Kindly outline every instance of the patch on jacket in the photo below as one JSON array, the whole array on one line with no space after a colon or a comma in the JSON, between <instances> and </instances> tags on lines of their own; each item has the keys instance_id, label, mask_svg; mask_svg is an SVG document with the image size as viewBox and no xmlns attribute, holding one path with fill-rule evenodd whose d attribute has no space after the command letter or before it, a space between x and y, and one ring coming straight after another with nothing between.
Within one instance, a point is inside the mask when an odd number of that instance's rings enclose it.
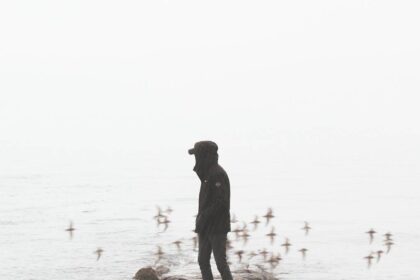
<instances>
[{"instance_id":1,"label":"patch on jacket","mask_svg":"<svg viewBox=\"0 0 420 280\"><path fill-rule=\"evenodd\" d=\"M220 182L216 182L215 185L216 187L220 187L222 184Z\"/></svg>"}]
</instances>

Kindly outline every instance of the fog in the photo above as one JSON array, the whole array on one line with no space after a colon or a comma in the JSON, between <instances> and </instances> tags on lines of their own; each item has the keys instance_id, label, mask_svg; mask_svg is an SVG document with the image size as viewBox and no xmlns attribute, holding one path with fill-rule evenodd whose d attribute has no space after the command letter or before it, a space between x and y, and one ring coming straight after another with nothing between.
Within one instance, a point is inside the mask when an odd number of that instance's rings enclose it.
<instances>
[{"instance_id":1,"label":"fog","mask_svg":"<svg viewBox=\"0 0 420 280\"><path fill-rule=\"evenodd\" d=\"M309 247L308 260L303 264L295 246L279 269L285 279L417 279L420 247L419 223L420 179L420 94L419 1L358 0L344 1L104 1L0 1L0 207L1 213L0 247L4 249L0 279L16 279L29 273L33 279L130 279L137 269L151 263L158 243L177 260L180 273L198 274L195 252L188 250L179 255L171 245L175 238L190 238L198 195L198 180L192 170L195 161L186 152L198 140L214 140L219 146L220 163L227 170L231 183L231 211L246 222L269 207L274 207L279 238L290 237L295 245ZM388 230L396 235L395 249L370 270L365 269L364 255L381 248L380 236ZM157 233L153 219L156 205L169 205L175 209L167 235ZM72 242L64 230L70 220L74 220L77 230ZM365 232L372 227L378 231L378 239L369 246ZM305 238L300 230L306 219L315 231ZM255 250L267 245L263 227L261 240L254 236ZM100 262L92 253L100 245L106 250ZM275 243L270 250L278 251L280 244Z\"/></svg>"},{"instance_id":2,"label":"fog","mask_svg":"<svg viewBox=\"0 0 420 280\"><path fill-rule=\"evenodd\" d=\"M419 133L419 87L420 39L417 35L420 24L418 1L213 1L209 3L198 1L8 1L0 3L0 138L3 167L9 167L11 160L21 153L24 160L33 149L71 154L74 150L104 153L156 152L163 151L183 156L196 140L210 139L216 141L229 164L234 167L239 161L250 159L260 162L261 169L268 169L274 161L298 172L301 167L327 164L358 165L361 170L371 163L378 163L401 175L414 175L418 183Z\"/></svg>"},{"instance_id":3,"label":"fog","mask_svg":"<svg viewBox=\"0 0 420 280\"><path fill-rule=\"evenodd\" d=\"M58 147L142 148L153 149L163 146L189 145L198 139L213 139L223 146L250 146L284 148L302 150L313 144L318 149L331 149L331 143L325 143L326 138L335 145L351 146L365 137L376 137L373 146L356 148L369 150L385 142L397 148L392 141L404 142L415 136L418 141L419 67L419 5L417 1L215 1L208 3L193 1L74 1L68 2L46 1L8 1L2 3L0 9L0 76L0 124L2 145Z\"/></svg>"}]
</instances>

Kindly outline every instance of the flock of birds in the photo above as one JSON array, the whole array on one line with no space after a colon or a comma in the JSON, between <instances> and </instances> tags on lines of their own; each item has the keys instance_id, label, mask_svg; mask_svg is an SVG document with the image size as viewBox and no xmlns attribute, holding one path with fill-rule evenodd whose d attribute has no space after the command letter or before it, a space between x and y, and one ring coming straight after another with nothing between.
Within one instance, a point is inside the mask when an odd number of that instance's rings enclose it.
<instances>
[{"instance_id":1,"label":"flock of birds","mask_svg":"<svg viewBox=\"0 0 420 280\"><path fill-rule=\"evenodd\" d=\"M371 251L368 256L364 257L367 261L368 265L368 268L370 268L372 264L373 259L377 258L376 259L377 263L378 262L382 259L381 258L384 253L388 254L391 250L391 249L394 244L394 240L391 238L393 237L392 233L388 232L384 234L383 233L384 238L383 243L386 249L386 251L385 251L381 249L375 251ZM371 229L365 233L369 235L369 243L372 244L375 236L378 233L373 229Z\"/></svg>"},{"instance_id":2,"label":"flock of birds","mask_svg":"<svg viewBox=\"0 0 420 280\"><path fill-rule=\"evenodd\" d=\"M245 265L246 269L249 269L249 262L257 256L261 256L263 263L269 264L272 269L278 266L282 258L281 253L270 252L265 248L261 250L247 252L241 249L235 250L234 251L233 240L228 239L226 243L226 249L228 253L232 253L237 256L238 263ZM236 228L230 231L235 234L235 241L243 241L243 245L246 244L251 236L251 232L256 230L261 223L265 223L265 227L269 226L271 221L275 216L272 208L269 208L266 213L262 216L262 220L257 215L250 223L242 222L242 226L233 213L230 224L236 224ZM169 217L173 210L169 207L165 210L158 206L157 207L157 214L153 217L156 221L158 227L164 226L161 232L165 232L168 228L170 222ZM271 230L265 234L271 244L273 244L277 236L274 226L271 226ZM157 247L155 265L164 258L165 254L161 246L159 244ZM285 238L284 242L279 245L284 249L284 253L288 255L291 245L289 238ZM309 234L311 227L308 222L304 222L302 229L305 235ZM196 234L191 238L193 243L193 250L197 251L198 240ZM309 249L306 248L301 248L297 250L301 255L304 260ZM172 242L176 247L179 253L181 250L181 244L183 243L180 239ZM264 269L263 265L257 263L257 267L262 270ZM229 264L233 263L229 260ZM247 260L244 259L246 255Z\"/></svg>"},{"instance_id":3,"label":"flock of birds","mask_svg":"<svg viewBox=\"0 0 420 280\"><path fill-rule=\"evenodd\" d=\"M227 252L236 255L237 259L240 264L244 264L246 255L248 262L258 256L261 256L263 263L269 264L271 268L277 267L282 259L281 253L269 252L266 248L256 251L251 251L247 252L242 249L238 249L234 250L233 241L228 238L226 245ZM235 224L238 226L230 232L235 233L235 241L242 241L244 246L246 244L251 236L251 231L255 231L261 223L265 222L265 226L269 226L271 220L275 217L272 208L269 208L266 213L262 217L262 221L257 215L250 223L242 222L241 226L235 215L233 213L231 220L231 224ZM165 210L162 210L161 207L157 206L157 214L153 217L156 221L158 227L164 227L161 232L165 232L168 228L170 222L169 217L173 210L169 207ZM273 244L277 236L274 226L271 226L271 230L265 234L271 244ZM160 245L157 246L155 265L166 255ZM280 246L284 249L284 253L288 255L291 245L289 238L285 238L284 242ZM305 221L302 229L305 235L309 234L311 227L308 222ZM193 250L197 251L198 240L196 235L191 238L193 243ZM171 243L176 246L178 251L181 251L181 244L184 243L180 240L176 240ZM308 251L307 247L298 250L304 260ZM262 265L256 265L258 268L263 269ZM249 263L244 265L249 270ZM251 230L248 226L249 224L252 229ZM227 263L232 264L230 260Z\"/></svg>"},{"instance_id":4,"label":"flock of birds","mask_svg":"<svg viewBox=\"0 0 420 280\"><path fill-rule=\"evenodd\" d=\"M268 264L272 269L278 266L283 259L282 253L278 252L269 251L265 248L255 251L246 251L240 248L236 249L232 244L233 240L227 239L226 250L236 256L239 264L243 264L249 270L249 262L256 257L261 256L260 262ZM268 208L267 212L261 216L262 220L257 215L250 223L242 222L240 223L233 213L230 224L236 224L236 227L231 231L235 236L235 241L243 241L244 246L251 236L251 232L256 230L261 223L264 223L266 227L269 226L271 221L275 216L272 208ZM384 234L384 244L385 248L382 250L372 251L369 255L365 257L368 263L368 267L370 267L375 257L378 263L384 253L388 254L394 244L391 233L389 232ZM158 227L164 227L162 232L166 231L170 222L169 217L173 210L169 207L164 211L157 205L157 214L153 217L156 221ZM280 245L283 249L286 256L288 254L292 246L290 239L286 237ZM271 230L265 234L272 245L278 235L275 230L275 226L271 226ZM155 254L157 258L154 264L156 264L166 255L160 245L159 245ZM301 229L306 237L312 229L312 228L306 220ZM296 251L300 253L303 260L305 260L309 250L308 248L300 248ZM371 245L377 232L371 229L366 232L369 236L369 242ZM182 240L176 240L171 243L176 246L178 251L181 251ZM193 243L193 250L197 250L197 237L196 235L191 238ZM263 265L257 264L258 268L263 269ZM230 260L228 264L233 264Z\"/></svg>"},{"instance_id":5,"label":"flock of birds","mask_svg":"<svg viewBox=\"0 0 420 280\"><path fill-rule=\"evenodd\" d=\"M232 240L228 239L226 245L227 252L236 255L239 264L245 264L246 269L249 269L249 262L256 257L261 256L261 261L269 265L272 269L277 267L283 259L280 252L267 251L265 247L257 251L246 251L240 248L236 249L233 245ZM251 236L251 231L255 231L263 221L266 227L270 225L270 221L275 217L272 208L268 208L267 212L262 217L262 221L257 215L250 223L242 222L242 226L233 213L231 223L237 225L231 232L235 234L235 241L242 241L244 246ZM379 262L383 254L388 254L394 244L392 233L388 232L383 234L384 238L383 242L384 246L384 250L380 249L375 251L372 251L363 259L367 259L368 268L370 268L374 259ZM157 205L157 213L153 218L156 222L158 228L164 227L159 233L165 232L168 228L170 223L169 216L173 211L169 206L164 211ZM293 245L287 236L280 245L284 250L284 254L288 254ZM272 245L278 235L275 230L275 226L271 226L271 230L265 234ZM165 253L159 244L155 254L156 258L155 265L165 257ZM68 228L64 230L68 233L71 240L76 229L71 220ZM306 237L312 229L309 223L305 221L301 229ZM366 232L369 237L369 243L372 244L377 233L373 228ZM183 241L179 240L175 240L171 244L176 247L177 251L181 253ZM94 252L97 261L100 259L104 251L100 246ZM304 261L309 250L306 248L300 248L296 251L299 252ZM198 243L197 235L196 234L191 238L193 250L196 251ZM256 266L262 270L265 268L261 265L256 263ZM248 257L245 263L245 256ZM229 259L229 264L233 264ZM249 229L248 225L253 228Z\"/></svg>"}]
</instances>

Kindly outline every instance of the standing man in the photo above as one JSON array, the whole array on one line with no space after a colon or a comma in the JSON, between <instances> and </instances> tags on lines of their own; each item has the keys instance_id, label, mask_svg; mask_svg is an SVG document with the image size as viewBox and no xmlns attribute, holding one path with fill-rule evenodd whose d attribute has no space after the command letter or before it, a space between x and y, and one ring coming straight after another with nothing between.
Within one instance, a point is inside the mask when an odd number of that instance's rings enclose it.
<instances>
[{"instance_id":1,"label":"standing man","mask_svg":"<svg viewBox=\"0 0 420 280\"><path fill-rule=\"evenodd\" d=\"M210 257L212 252L219 272L223 280L232 280L232 275L226 257L226 251L227 233L231 231L230 222L230 186L229 179L226 172L218 163L218 148L217 144L211 141L201 141L194 144L194 148L187 151L195 156L196 163L193 170L196 172L201 182L199 197L199 202L198 213L196 218L195 231L198 235L199 250L198 255L198 260L203 280L213 280L213 277L210 264Z\"/></svg>"}]
</instances>

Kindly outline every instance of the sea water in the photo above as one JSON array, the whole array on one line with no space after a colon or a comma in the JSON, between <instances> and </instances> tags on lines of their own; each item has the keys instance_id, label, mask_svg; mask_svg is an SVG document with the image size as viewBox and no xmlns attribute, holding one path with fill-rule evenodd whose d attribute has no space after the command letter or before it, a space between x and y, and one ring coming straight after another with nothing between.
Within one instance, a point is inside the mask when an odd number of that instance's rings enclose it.
<instances>
[{"instance_id":1,"label":"sea water","mask_svg":"<svg viewBox=\"0 0 420 280\"><path fill-rule=\"evenodd\" d=\"M195 235L192 231L198 204L199 180L192 171L193 161L184 151L167 155L157 152L73 153L56 151L48 153L42 150L29 153L21 150L16 156L11 152L2 161L0 184L0 279L59 279L74 280L97 279L105 280L130 279L138 269L145 266L163 264L171 268L170 274L193 278L199 277L199 269L192 239ZM253 159L237 160L241 155L232 155L223 162L222 155L220 161L229 174L231 182L231 212L240 221L231 228L242 227L245 222L251 236L246 243L240 238L236 240L234 232L228 234L234 248L228 252L232 270L261 264L283 279L335 279L377 279L386 280L397 279L412 280L419 279L420 239L420 192L418 187L419 177L412 173L400 178L385 172L393 167L372 163L364 173L353 164L307 166L291 169L276 159L262 165ZM373 251L385 250L383 233L392 232L395 245L378 262L374 258L369 269L364 258ZM251 259L246 255L251 251L257 252L263 249L280 254L283 260L273 269L258 256ZM174 210L169 215L170 224L166 231L156 223L157 205L164 210L169 206ZM262 217L270 206L275 216L267 226ZM166 255L160 262L156 263L157 246L161 246ZM367 233L371 227L378 232L370 245ZM72 239L66 230L71 220L76 228ZM273 227L277 235L272 244L266 235ZM287 254L281 245L287 237L292 245ZM250 223L256 215L262 221L256 229ZM307 220L312 228L306 236L302 228ZM240 263L235 253L238 249L246 251ZM94 251L101 247L104 251L98 261ZM302 248L308 248L306 259L298 252ZM172 242L182 240L180 252ZM219 278L216 266L212 260L213 274Z\"/></svg>"}]
</instances>

